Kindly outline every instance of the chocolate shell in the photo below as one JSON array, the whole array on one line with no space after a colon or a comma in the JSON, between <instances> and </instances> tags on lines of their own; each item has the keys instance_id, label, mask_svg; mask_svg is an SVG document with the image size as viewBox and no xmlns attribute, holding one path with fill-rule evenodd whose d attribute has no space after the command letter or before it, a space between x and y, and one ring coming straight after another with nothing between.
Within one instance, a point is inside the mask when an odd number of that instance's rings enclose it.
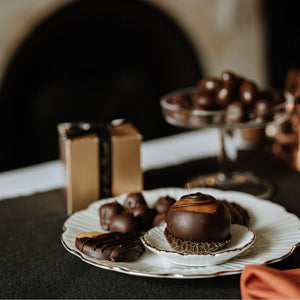
<instances>
[{"instance_id":1,"label":"chocolate shell","mask_svg":"<svg viewBox=\"0 0 300 300\"><path fill-rule=\"evenodd\" d=\"M214 241L223 241L227 239L230 233L231 216L229 210L224 206L222 202L217 200L212 196L200 193L196 193L181 197L181 199L174 204L169 210L167 216L167 227L170 233L177 237L182 239L201 242Z\"/></svg>"},{"instance_id":2,"label":"chocolate shell","mask_svg":"<svg viewBox=\"0 0 300 300\"><path fill-rule=\"evenodd\" d=\"M104 234L95 232L90 232L86 233L82 233L76 236L75 243L76 248L81 252L91 257L103 260L107 260L115 262L129 262L137 260L141 256L145 250L142 243L136 234L130 233L125 234L117 232L113 232Z\"/></svg>"},{"instance_id":3,"label":"chocolate shell","mask_svg":"<svg viewBox=\"0 0 300 300\"><path fill-rule=\"evenodd\" d=\"M175 199L169 196L164 196L166 197L161 197L156 201L154 205L154 209L159 213L167 213L167 212L171 205L173 205L176 201Z\"/></svg>"},{"instance_id":4,"label":"chocolate shell","mask_svg":"<svg viewBox=\"0 0 300 300\"><path fill-rule=\"evenodd\" d=\"M129 193L126 198L124 202L124 205L125 209L129 210L139 205L147 205L145 200L142 194L143 193L137 192L133 193Z\"/></svg>"},{"instance_id":5,"label":"chocolate shell","mask_svg":"<svg viewBox=\"0 0 300 300\"><path fill-rule=\"evenodd\" d=\"M229 210L224 206L222 202L217 200L212 196L200 193L196 193L183 196L181 199L171 206L167 214L167 226L165 231L165 235L169 243L174 249L190 253L201 254L219 250L225 246L229 241L231 237L230 233L231 225L231 216Z\"/></svg>"},{"instance_id":6,"label":"chocolate shell","mask_svg":"<svg viewBox=\"0 0 300 300\"><path fill-rule=\"evenodd\" d=\"M249 224L250 218L248 212L243 207L238 204L234 202L230 202L226 200L222 200L223 204L229 209L231 216L231 224L237 224L245 226L248 226Z\"/></svg>"},{"instance_id":7,"label":"chocolate shell","mask_svg":"<svg viewBox=\"0 0 300 300\"><path fill-rule=\"evenodd\" d=\"M160 226L166 222L166 219L167 213L159 213L154 217L152 226L155 227L156 227Z\"/></svg>"},{"instance_id":8,"label":"chocolate shell","mask_svg":"<svg viewBox=\"0 0 300 300\"><path fill-rule=\"evenodd\" d=\"M99 209L100 223L100 224L104 230L110 230L110 226L111 218L116 215L120 214L124 210L123 206L118 203L115 200L115 202L103 204Z\"/></svg>"},{"instance_id":9,"label":"chocolate shell","mask_svg":"<svg viewBox=\"0 0 300 300\"><path fill-rule=\"evenodd\" d=\"M127 212L123 212L120 214L116 215L111 218L110 229L112 231L125 233L134 232L138 232L139 228L139 224L138 219L134 217L131 213Z\"/></svg>"},{"instance_id":10,"label":"chocolate shell","mask_svg":"<svg viewBox=\"0 0 300 300\"><path fill-rule=\"evenodd\" d=\"M146 205L140 205L131 209L129 212L137 219L138 223L138 228L141 230L147 230L151 228L152 226L153 220L155 213L156 212L152 209L151 209Z\"/></svg>"}]
</instances>

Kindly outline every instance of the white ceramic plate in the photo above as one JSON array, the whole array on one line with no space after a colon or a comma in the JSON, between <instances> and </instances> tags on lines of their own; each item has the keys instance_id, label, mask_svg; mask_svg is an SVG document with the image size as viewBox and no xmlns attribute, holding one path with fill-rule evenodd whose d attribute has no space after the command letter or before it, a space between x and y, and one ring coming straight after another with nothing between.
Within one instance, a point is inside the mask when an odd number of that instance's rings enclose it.
<instances>
[{"instance_id":1,"label":"white ceramic plate","mask_svg":"<svg viewBox=\"0 0 300 300\"><path fill-rule=\"evenodd\" d=\"M248 194L230 191L222 191L210 189L198 188L189 190L178 188L162 188L143 192L145 198L149 206L153 206L155 202L159 197L168 195L177 199L186 194L198 191L210 194L219 199L225 199L242 205L248 212L250 216L250 228L256 233L256 241L253 247L241 256L238 256L224 263L207 267L191 266L190 267L174 264L160 256L153 253L147 249L140 259L134 262L126 263L122 262L114 263L109 261L99 260L87 257L78 251L75 246L75 238L78 233L93 231L103 231L99 223L99 217L98 210L101 205L105 203L117 200L120 204L124 203L126 195L121 195L117 197L94 202L86 209L73 214L66 220L61 240L66 249L73 254L78 256L85 262L101 268L122 272L127 274L152 277L183 278L203 278L240 273L246 265L255 264L271 263L282 260L291 254L300 243L300 220L293 214L289 213L281 206L266 200L260 199Z\"/></svg>"},{"instance_id":2,"label":"white ceramic plate","mask_svg":"<svg viewBox=\"0 0 300 300\"><path fill-rule=\"evenodd\" d=\"M153 228L147 232L142 237L142 241L147 248L154 253L176 264L188 266L210 266L220 264L231 259L236 256L240 255L252 246L255 241L255 233L244 226L238 225L232 225L231 232L232 237L230 242L225 249L209 254L198 255L194 254L188 254L176 251L170 247L170 246L164 235L166 224L162 225L162 226Z\"/></svg>"}]
</instances>

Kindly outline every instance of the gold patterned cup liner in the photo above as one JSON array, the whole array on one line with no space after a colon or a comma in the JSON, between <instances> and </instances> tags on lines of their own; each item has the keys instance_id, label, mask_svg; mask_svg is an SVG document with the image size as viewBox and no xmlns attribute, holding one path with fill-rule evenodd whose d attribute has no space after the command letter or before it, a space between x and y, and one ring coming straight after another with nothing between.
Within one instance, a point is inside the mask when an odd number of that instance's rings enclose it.
<instances>
[{"instance_id":1,"label":"gold patterned cup liner","mask_svg":"<svg viewBox=\"0 0 300 300\"><path fill-rule=\"evenodd\" d=\"M200 255L205 254L210 254L214 252L218 251L226 247L226 246L231 240L231 235L229 236L227 240L223 241L215 242L199 242L186 240L178 238L171 234L167 228L165 228L164 232L164 236L165 236L169 244L174 250L185 253L190 254L196 254Z\"/></svg>"}]
</instances>

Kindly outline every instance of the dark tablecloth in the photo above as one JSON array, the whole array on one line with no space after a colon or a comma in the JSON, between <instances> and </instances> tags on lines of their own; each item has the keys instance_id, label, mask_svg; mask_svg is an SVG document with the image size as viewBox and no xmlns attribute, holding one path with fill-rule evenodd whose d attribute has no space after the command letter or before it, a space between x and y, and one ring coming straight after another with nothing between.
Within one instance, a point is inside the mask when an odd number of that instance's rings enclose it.
<instances>
[{"instance_id":1,"label":"dark tablecloth","mask_svg":"<svg viewBox=\"0 0 300 300\"><path fill-rule=\"evenodd\" d=\"M85 263L65 250L60 241L62 226L67 217L62 190L55 190L29 196L0 201L0 239L1 243L0 252L0 298L7 298L145 298L240 298L239 275L222 276L213 278L191 279L166 279L139 277L101 269ZM278 162L266 152L245 152L241 153L237 168L255 172L259 175L269 178L274 184L276 188L271 200L284 206L290 212L300 215L300 174L290 170ZM149 189L170 186L182 186L186 178L202 173L203 174L217 170L217 166L215 158L196 161L168 168L147 172L145 176L145 189ZM298 248L292 255L280 262L272 265L274 268L285 269L300 267L300 249Z\"/></svg>"}]
</instances>

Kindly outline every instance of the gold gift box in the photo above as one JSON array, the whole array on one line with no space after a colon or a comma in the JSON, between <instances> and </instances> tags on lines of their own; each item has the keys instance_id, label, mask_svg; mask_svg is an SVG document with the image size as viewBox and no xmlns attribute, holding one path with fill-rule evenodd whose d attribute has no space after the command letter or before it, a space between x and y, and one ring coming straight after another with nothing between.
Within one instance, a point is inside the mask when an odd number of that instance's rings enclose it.
<instances>
[{"instance_id":1,"label":"gold gift box","mask_svg":"<svg viewBox=\"0 0 300 300\"><path fill-rule=\"evenodd\" d=\"M131 123L120 120L115 120L108 124L76 123L62 123L58 125L60 157L65 164L66 182L67 213L70 214L74 212L85 208L91 203L99 199L118 195L122 193L140 191L143 189L143 176L140 161L140 149L142 140L142 136L138 131Z\"/></svg>"}]
</instances>

